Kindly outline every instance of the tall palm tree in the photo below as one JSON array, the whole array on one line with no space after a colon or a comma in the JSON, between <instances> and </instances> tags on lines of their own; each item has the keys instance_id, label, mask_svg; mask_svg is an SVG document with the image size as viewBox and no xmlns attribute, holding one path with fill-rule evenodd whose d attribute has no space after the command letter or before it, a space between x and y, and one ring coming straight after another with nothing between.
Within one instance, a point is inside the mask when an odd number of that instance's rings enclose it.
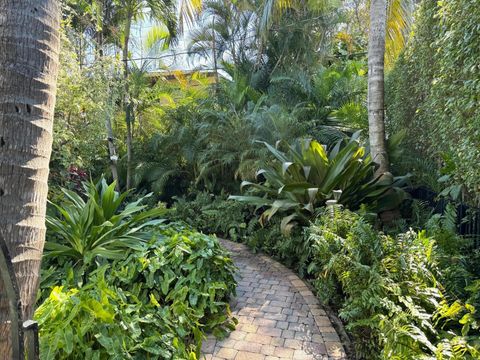
<instances>
[{"instance_id":1,"label":"tall palm tree","mask_svg":"<svg viewBox=\"0 0 480 360\"><path fill-rule=\"evenodd\" d=\"M370 24L368 54L368 107L369 135L370 147L373 161L379 164L378 173L382 174L389 170L389 165L386 141L385 136L384 111L384 71L385 45L387 14L387 0L371 0L370 11Z\"/></svg>"},{"instance_id":2,"label":"tall palm tree","mask_svg":"<svg viewBox=\"0 0 480 360\"><path fill-rule=\"evenodd\" d=\"M370 0L370 24L368 54L368 104L369 138L372 157L375 162L379 165L378 172L380 174L389 171L389 163L385 133L384 88L384 80L385 60L392 62L398 55L405 44L406 40L406 34L411 22L410 18L413 8L413 4L411 0Z\"/></svg>"},{"instance_id":3,"label":"tall palm tree","mask_svg":"<svg viewBox=\"0 0 480 360\"><path fill-rule=\"evenodd\" d=\"M58 0L0 0L0 237L5 241L12 259L20 296L22 319L30 319L33 313L45 235L45 218L49 164L52 145L52 131L60 39L59 33L60 23L60 5ZM0 358L11 358L11 339L7 334L9 326L5 318L8 313L3 284L0 284Z\"/></svg>"}]
</instances>

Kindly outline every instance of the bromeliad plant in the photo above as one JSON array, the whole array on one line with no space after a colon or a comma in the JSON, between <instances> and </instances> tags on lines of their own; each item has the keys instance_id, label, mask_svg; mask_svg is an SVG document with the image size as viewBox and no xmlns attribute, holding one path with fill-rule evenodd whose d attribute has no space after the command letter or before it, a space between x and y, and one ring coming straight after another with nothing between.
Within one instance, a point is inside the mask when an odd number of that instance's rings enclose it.
<instances>
[{"instance_id":1,"label":"bromeliad plant","mask_svg":"<svg viewBox=\"0 0 480 360\"><path fill-rule=\"evenodd\" d=\"M359 144L357 131L349 140L341 140L328 152L324 146L314 140L306 139L300 139L295 144L288 147L286 153L280 150L281 142L274 146L264 143L275 159L273 164L258 171L256 176L265 179L257 183L243 181L240 188L248 187L250 194L245 196L231 196L230 199L247 202L262 207L269 207L261 215L261 222L269 221L278 211L286 214L282 221L282 230L288 232L294 221L300 221L305 223L315 215L318 209L324 206L327 200L332 199L334 195L338 197L338 202L353 210L358 209L363 203L370 210L378 212L394 208L404 198L404 193L399 187L406 178L394 178L391 174L375 175L375 165L366 149Z\"/></svg>"},{"instance_id":2,"label":"bromeliad plant","mask_svg":"<svg viewBox=\"0 0 480 360\"><path fill-rule=\"evenodd\" d=\"M165 209L156 209L146 210L146 205L139 205L148 195L130 203L125 203L128 192L119 193L115 191L115 183L108 185L103 177L98 183L88 182L84 183L86 201L76 193L66 189L62 189L65 199L60 205L52 204L57 212L53 215L47 216L48 241L45 246L46 252L46 257L64 258L71 261L74 267L80 267L87 269L97 259L116 259L124 257L126 249L141 249L141 243L150 240L152 236L150 228L165 221L158 218L164 213Z\"/></svg>"}]
</instances>

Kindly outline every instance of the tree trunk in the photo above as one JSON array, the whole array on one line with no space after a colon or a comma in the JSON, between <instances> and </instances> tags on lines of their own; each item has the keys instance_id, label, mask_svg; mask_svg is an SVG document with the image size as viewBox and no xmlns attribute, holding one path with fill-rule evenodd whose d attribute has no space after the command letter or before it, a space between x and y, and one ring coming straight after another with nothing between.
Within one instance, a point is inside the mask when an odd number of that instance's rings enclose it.
<instances>
[{"instance_id":1,"label":"tree trunk","mask_svg":"<svg viewBox=\"0 0 480 360\"><path fill-rule=\"evenodd\" d=\"M109 157L110 167L112 174L113 179L116 183L116 190L120 192L120 186L118 174L117 163L118 157L114 141L114 136L112 127L111 122L111 114L110 109L107 109L105 117L105 125L107 133L108 144L109 152Z\"/></svg>"},{"instance_id":2,"label":"tree trunk","mask_svg":"<svg viewBox=\"0 0 480 360\"><path fill-rule=\"evenodd\" d=\"M216 41L215 18L215 14L213 17L212 36L212 51L214 67L215 83L215 93L218 93L219 80L218 73L217 55L216 46Z\"/></svg>"},{"instance_id":3,"label":"tree trunk","mask_svg":"<svg viewBox=\"0 0 480 360\"><path fill-rule=\"evenodd\" d=\"M129 190L132 186L131 182L132 178L132 164L133 152L132 147L133 143L132 128L132 115L131 106L129 102L126 106L126 114L127 136L126 142L127 152L127 170L126 189Z\"/></svg>"},{"instance_id":4,"label":"tree trunk","mask_svg":"<svg viewBox=\"0 0 480 360\"><path fill-rule=\"evenodd\" d=\"M45 217L48 186L49 163L52 146L52 135L60 39L59 35L60 19L60 5L58 0L0 0L0 236L6 242L13 264L20 295L22 318L26 320L32 318L39 279L39 273L45 237ZM8 312L3 284L0 284L0 359L11 359L11 340L9 335Z\"/></svg>"},{"instance_id":5,"label":"tree trunk","mask_svg":"<svg viewBox=\"0 0 480 360\"><path fill-rule=\"evenodd\" d=\"M368 110L369 132L370 148L373 161L379 165L377 172L379 174L386 173L389 169L389 163L385 135L384 112L384 66L385 46L387 7L386 0L371 0L370 15L370 26L368 52Z\"/></svg>"},{"instance_id":6,"label":"tree trunk","mask_svg":"<svg viewBox=\"0 0 480 360\"><path fill-rule=\"evenodd\" d=\"M132 169L132 160L133 156L132 143L132 114L131 103L129 93L128 77L129 73L128 60L129 44L129 40L131 27L131 23L132 15L127 13L127 18L125 27L123 51L124 72L125 80L125 97L124 102L126 123L127 129L127 139L126 143L127 149L127 165L126 188L128 191L131 187Z\"/></svg>"},{"instance_id":7,"label":"tree trunk","mask_svg":"<svg viewBox=\"0 0 480 360\"><path fill-rule=\"evenodd\" d=\"M115 105L113 100L109 100L110 103L105 110L105 126L107 134L108 147L109 151L109 162L113 180L116 182L116 190L120 192L120 186L118 174L117 163L118 157L114 140L114 136L111 121L112 110ZM97 50L96 55L101 62L103 60L104 54L103 48L104 44L104 33L103 22L102 27L97 30L96 39ZM104 1L98 1L98 10L102 19L105 17L105 6ZM112 98L111 92L109 88L110 98ZM103 68L103 61L102 63Z\"/></svg>"}]
</instances>

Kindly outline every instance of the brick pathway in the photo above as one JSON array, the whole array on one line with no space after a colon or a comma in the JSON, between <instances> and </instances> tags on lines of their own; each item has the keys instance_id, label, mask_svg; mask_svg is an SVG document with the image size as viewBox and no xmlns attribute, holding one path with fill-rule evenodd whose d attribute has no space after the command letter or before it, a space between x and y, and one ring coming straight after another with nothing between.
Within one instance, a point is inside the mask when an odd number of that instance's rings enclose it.
<instances>
[{"instance_id":1,"label":"brick pathway","mask_svg":"<svg viewBox=\"0 0 480 360\"><path fill-rule=\"evenodd\" d=\"M222 245L230 251L233 259L239 269L238 277L237 298L232 301L232 312L239 322L235 331L221 342L210 336L202 346L202 359L208 360L219 359L250 360L311 359L329 360L347 359L338 336L325 312L319 305L317 300L302 280L287 268L266 256L253 254L243 245L221 239Z\"/></svg>"}]
</instances>

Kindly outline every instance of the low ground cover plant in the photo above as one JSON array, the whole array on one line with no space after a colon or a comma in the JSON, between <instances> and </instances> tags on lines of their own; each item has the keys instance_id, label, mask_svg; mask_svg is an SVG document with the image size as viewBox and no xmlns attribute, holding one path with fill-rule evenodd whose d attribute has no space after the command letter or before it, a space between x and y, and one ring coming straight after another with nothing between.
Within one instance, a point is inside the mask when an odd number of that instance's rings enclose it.
<instances>
[{"instance_id":1,"label":"low ground cover plant","mask_svg":"<svg viewBox=\"0 0 480 360\"><path fill-rule=\"evenodd\" d=\"M478 302L471 294L463 299L446 290L449 286L442 275L452 265L445 262L445 258L455 259L455 253L446 253L435 239L431 231L410 231L393 236L386 235L376 230L358 215L347 210L335 212L333 216L329 210L321 215L310 228L309 242L313 249L312 261L308 270L314 278L313 283L321 300L335 307L355 340L356 354L362 359L479 359L480 351ZM472 290L477 287L478 281L472 280L466 288Z\"/></svg>"}]
</instances>

